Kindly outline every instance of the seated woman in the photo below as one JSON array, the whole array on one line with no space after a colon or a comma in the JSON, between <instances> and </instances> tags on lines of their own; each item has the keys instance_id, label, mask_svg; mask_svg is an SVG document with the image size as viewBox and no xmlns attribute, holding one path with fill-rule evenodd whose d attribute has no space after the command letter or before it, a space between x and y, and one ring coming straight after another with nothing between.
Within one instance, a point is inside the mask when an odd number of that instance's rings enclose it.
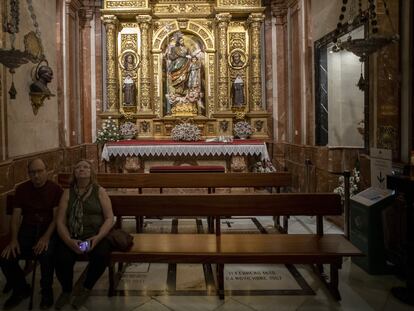
<instances>
[{"instance_id":1,"label":"seated woman","mask_svg":"<svg viewBox=\"0 0 414 311\"><path fill-rule=\"evenodd\" d=\"M57 213L57 229L62 242L58 244L56 257L57 261L56 270L57 277L62 287L62 292L54 306L58 310L70 302L73 282L73 269L78 254L86 253L89 259L89 265L83 287L79 294L72 299L72 306L78 310L86 301L92 288L108 266L111 247L106 237L115 222L110 199L105 190L97 184L96 175L90 162L86 160L81 160L74 166L73 177L70 188L65 190L62 196Z\"/></svg>"}]
</instances>

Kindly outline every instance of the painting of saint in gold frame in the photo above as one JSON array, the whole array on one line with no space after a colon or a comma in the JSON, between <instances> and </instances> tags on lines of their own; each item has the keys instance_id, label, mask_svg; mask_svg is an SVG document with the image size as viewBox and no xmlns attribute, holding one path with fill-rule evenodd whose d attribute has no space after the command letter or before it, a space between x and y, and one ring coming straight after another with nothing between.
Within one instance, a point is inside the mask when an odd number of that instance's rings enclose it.
<instances>
[{"instance_id":1,"label":"painting of saint in gold frame","mask_svg":"<svg viewBox=\"0 0 414 311\"><path fill-rule=\"evenodd\" d=\"M242 69L246 67L248 62L247 56L246 55L244 51L240 49L235 49L229 54L228 59L229 66L235 69Z\"/></svg>"},{"instance_id":2,"label":"painting of saint in gold frame","mask_svg":"<svg viewBox=\"0 0 414 311\"><path fill-rule=\"evenodd\" d=\"M138 67L140 60L139 56L135 51L131 50L126 50L121 53L121 54L119 58L119 64L122 69L126 71L130 71L134 70Z\"/></svg>"}]
</instances>

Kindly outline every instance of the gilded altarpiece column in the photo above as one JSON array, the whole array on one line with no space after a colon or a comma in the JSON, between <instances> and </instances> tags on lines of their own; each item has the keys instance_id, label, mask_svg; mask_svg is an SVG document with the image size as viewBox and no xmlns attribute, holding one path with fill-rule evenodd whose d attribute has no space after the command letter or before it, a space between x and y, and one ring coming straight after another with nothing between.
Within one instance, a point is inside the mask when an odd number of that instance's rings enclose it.
<instances>
[{"instance_id":1,"label":"gilded altarpiece column","mask_svg":"<svg viewBox=\"0 0 414 311\"><path fill-rule=\"evenodd\" d=\"M218 73L218 85L217 108L221 111L229 110L228 87L228 76L227 53L227 32L228 26L231 16L229 13L221 13L216 15L217 24L218 28Z\"/></svg>"},{"instance_id":2,"label":"gilded altarpiece column","mask_svg":"<svg viewBox=\"0 0 414 311\"><path fill-rule=\"evenodd\" d=\"M248 21L250 29L251 39L251 80L250 105L252 111L263 111L262 102L262 96L261 73L261 48L260 41L261 35L261 27L265 16L261 13L252 13L249 17Z\"/></svg>"},{"instance_id":3,"label":"gilded altarpiece column","mask_svg":"<svg viewBox=\"0 0 414 311\"><path fill-rule=\"evenodd\" d=\"M116 16L112 15L104 15L102 18L106 31L106 76L107 74L106 83L107 105L109 112L116 112L119 106L118 101L118 89L117 85L118 85L116 70L116 46L117 28L118 20Z\"/></svg>"},{"instance_id":4,"label":"gilded altarpiece column","mask_svg":"<svg viewBox=\"0 0 414 311\"><path fill-rule=\"evenodd\" d=\"M141 32L141 59L142 57L141 66L141 92L140 109L144 112L151 112L151 98L150 94L151 84L150 69L149 52L150 48L149 44L150 40L149 35L149 29L151 24L152 17L148 15L140 15L136 17L139 24Z\"/></svg>"}]
</instances>

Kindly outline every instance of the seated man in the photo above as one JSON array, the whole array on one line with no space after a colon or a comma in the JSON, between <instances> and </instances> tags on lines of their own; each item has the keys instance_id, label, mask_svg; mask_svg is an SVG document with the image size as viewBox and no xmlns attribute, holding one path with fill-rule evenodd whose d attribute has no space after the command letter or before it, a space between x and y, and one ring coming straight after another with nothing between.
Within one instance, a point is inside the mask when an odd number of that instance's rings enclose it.
<instances>
[{"instance_id":1,"label":"seated man","mask_svg":"<svg viewBox=\"0 0 414 311\"><path fill-rule=\"evenodd\" d=\"M30 295L30 287L26 282L24 273L18 264L18 260L22 257L34 255L38 256L41 268L41 291L42 297L40 305L40 309L47 309L53 305L53 292L52 287L54 268L53 248L56 242L54 211L58 204L63 191L60 186L48 179L45 163L41 159L37 158L29 162L28 167L28 172L30 180L23 183L16 188L15 197L11 222L11 237L10 241L1 254L0 260L0 264L8 283L12 289L12 294L6 301L3 308L7 310L17 306L22 300Z\"/></svg>"}]
</instances>

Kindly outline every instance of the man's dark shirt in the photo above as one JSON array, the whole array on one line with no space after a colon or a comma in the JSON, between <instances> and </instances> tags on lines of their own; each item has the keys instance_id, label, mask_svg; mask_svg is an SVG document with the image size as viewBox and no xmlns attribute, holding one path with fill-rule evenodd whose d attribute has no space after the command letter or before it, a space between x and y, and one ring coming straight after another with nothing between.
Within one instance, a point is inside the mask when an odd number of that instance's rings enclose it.
<instances>
[{"instance_id":1,"label":"man's dark shirt","mask_svg":"<svg viewBox=\"0 0 414 311\"><path fill-rule=\"evenodd\" d=\"M32 182L30 181L25 182L16 188L14 204L14 208L21 208L23 217L22 221L22 225L27 225L31 226L36 225L41 225L42 229L47 229L47 226L53 221L53 210L59 203L63 191L61 187L52 181L48 180L41 188L35 188Z\"/></svg>"}]
</instances>

